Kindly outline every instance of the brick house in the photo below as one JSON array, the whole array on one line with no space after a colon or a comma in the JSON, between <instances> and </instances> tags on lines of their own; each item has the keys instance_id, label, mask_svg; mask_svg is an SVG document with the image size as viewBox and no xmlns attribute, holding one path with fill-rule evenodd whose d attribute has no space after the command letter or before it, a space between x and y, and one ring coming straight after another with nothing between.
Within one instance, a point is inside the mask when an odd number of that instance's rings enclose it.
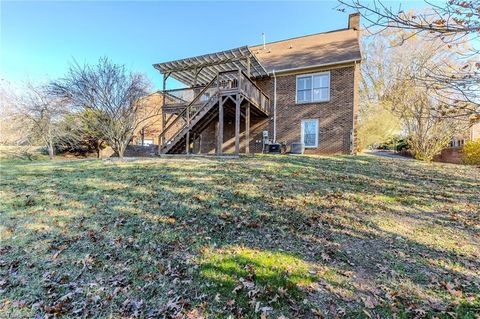
<instances>
[{"instance_id":1,"label":"brick house","mask_svg":"<svg viewBox=\"0 0 480 319\"><path fill-rule=\"evenodd\" d=\"M472 122L470 127L462 134L458 134L454 136L447 147L441 151L441 153L434 157L433 161L441 162L457 164L463 164L463 147L466 141L470 141L480 139L480 117L476 117Z\"/></svg>"},{"instance_id":2,"label":"brick house","mask_svg":"<svg viewBox=\"0 0 480 319\"><path fill-rule=\"evenodd\" d=\"M148 137L143 136L149 143L158 144L158 154L188 153L225 154L253 153L262 152L267 144L280 143L289 151L294 143L303 143L306 153L320 154L355 153L356 143L359 71L361 59L359 40L359 15L349 15L348 28L252 46L248 46L154 65L163 75L163 90L158 92L162 106L162 114L157 124L158 128ZM183 89L167 90L165 86L168 78L173 78L186 85Z\"/></svg>"}]
</instances>

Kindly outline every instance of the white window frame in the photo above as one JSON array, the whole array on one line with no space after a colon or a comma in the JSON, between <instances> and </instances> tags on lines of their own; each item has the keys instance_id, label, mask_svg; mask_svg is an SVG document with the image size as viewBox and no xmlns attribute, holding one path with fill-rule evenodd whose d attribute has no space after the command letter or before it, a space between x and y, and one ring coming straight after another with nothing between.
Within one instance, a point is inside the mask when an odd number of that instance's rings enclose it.
<instances>
[{"instance_id":1,"label":"white window frame","mask_svg":"<svg viewBox=\"0 0 480 319\"><path fill-rule=\"evenodd\" d=\"M307 148L316 148L318 147L319 133L319 120L317 119L302 119L301 122L301 143L304 144L304 147ZM316 125L315 144L316 145L310 146L306 146L304 142L304 123L310 121L315 121Z\"/></svg>"},{"instance_id":2,"label":"white window frame","mask_svg":"<svg viewBox=\"0 0 480 319\"><path fill-rule=\"evenodd\" d=\"M153 145L154 143L154 139L152 138L144 138L143 143L142 145L142 139L140 137L137 142L137 145L141 146L144 145L142 146L146 146Z\"/></svg>"},{"instance_id":3,"label":"white window frame","mask_svg":"<svg viewBox=\"0 0 480 319\"><path fill-rule=\"evenodd\" d=\"M304 104L313 103L326 102L330 101L331 83L331 76L330 71L326 71L326 72L313 73L309 74L305 74L297 75L296 78L295 96L295 100L296 104ZM313 89L314 81L314 76L318 76L319 75L328 75L328 94L327 98L318 100L313 100L314 94L314 87ZM310 90L311 90L311 101L298 101L298 82L299 78L304 78L306 77L310 77L311 79L312 86Z\"/></svg>"}]
</instances>

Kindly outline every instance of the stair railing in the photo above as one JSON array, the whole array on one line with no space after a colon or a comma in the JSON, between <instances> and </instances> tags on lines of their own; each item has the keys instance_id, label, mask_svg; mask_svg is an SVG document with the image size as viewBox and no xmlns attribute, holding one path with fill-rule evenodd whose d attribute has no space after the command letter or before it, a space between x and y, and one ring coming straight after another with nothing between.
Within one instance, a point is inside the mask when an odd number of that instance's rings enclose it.
<instances>
[{"instance_id":1,"label":"stair railing","mask_svg":"<svg viewBox=\"0 0 480 319\"><path fill-rule=\"evenodd\" d=\"M220 94L228 94L229 91L240 91L245 96L262 111L266 114L270 114L270 101L267 95L241 70L221 71L205 86L201 90L187 105L165 129L160 133L159 138L161 142L159 148L159 153L162 153L165 149L171 143L187 128L189 129L193 119L195 119L198 113L206 107ZM197 103L208 90L215 90L204 103ZM167 133L171 132L170 137ZM181 119L184 123L180 123Z\"/></svg>"},{"instance_id":2,"label":"stair railing","mask_svg":"<svg viewBox=\"0 0 480 319\"><path fill-rule=\"evenodd\" d=\"M216 76L203 88L185 108L159 135L159 140L163 142L160 145L159 153L161 153L166 146L172 141L173 141L180 132L186 128L190 126L191 120L201 109L207 105L216 94L212 94L207 101L200 106L196 103L215 82L216 84L217 76ZM170 137L166 134L172 129L176 129ZM184 124L178 123L182 119L186 120ZM192 117L191 115L195 115Z\"/></svg>"},{"instance_id":3,"label":"stair railing","mask_svg":"<svg viewBox=\"0 0 480 319\"><path fill-rule=\"evenodd\" d=\"M254 82L242 71L240 75L241 79L239 82L240 84L240 89L246 97L250 99L256 106L266 114L270 114L270 103L269 98L258 86L255 82Z\"/></svg>"}]
</instances>

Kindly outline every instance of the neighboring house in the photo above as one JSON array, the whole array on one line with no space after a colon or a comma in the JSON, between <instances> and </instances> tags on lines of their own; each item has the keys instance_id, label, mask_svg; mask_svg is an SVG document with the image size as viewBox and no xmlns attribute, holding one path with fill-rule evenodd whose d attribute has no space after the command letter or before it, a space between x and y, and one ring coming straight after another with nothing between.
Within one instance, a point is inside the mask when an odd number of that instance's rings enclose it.
<instances>
[{"instance_id":1,"label":"neighboring house","mask_svg":"<svg viewBox=\"0 0 480 319\"><path fill-rule=\"evenodd\" d=\"M472 126L463 134L458 135L452 138L450 142L449 146L442 150L442 151L439 155L434 157L434 161L450 163L459 164L463 163L463 156L462 152L465 142L472 140L480 139L480 118L473 121Z\"/></svg>"},{"instance_id":2,"label":"neighboring house","mask_svg":"<svg viewBox=\"0 0 480 319\"><path fill-rule=\"evenodd\" d=\"M162 116L158 124L160 133L158 137L143 135L143 142L158 144L159 153L215 153L219 155L227 153L251 153L262 152L266 143L282 143L290 150L292 143L304 143L306 153L323 154L342 153L346 154L355 153L356 147L359 72L361 59L359 40L359 15L353 13L349 17L348 28L253 46L248 46L154 65L164 76L164 89L158 93L162 104ZM187 88L172 90L165 90L166 80L170 77L182 82ZM161 96L169 97L161 100Z\"/></svg>"},{"instance_id":3,"label":"neighboring house","mask_svg":"<svg viewBox=\"0 0 480 319\"><path fill-rule=\"evenodd\" d=\"M148 117L135 132L130 145L147 146L158 145L159 141L159 135L161 134L162 130L161 122L163 109L162 108L164 95L166 98L167 104L176 101L167 95L163 94L160 92L155 92L143 98L142 98L140 102L142 106L141 110L145 110L145 113Z\"/></svg>"},{"instance_id":4,"label":"neighboring house","mask_svg":"<svg viewBox=\"0 0 480 319\"><path fill-rule=\"evenodd\" d=\"M158 109L158 115L153 117L144 123L141 128L136 131L132 140L131 144L136 145L145 146L154 145L158 145L158 137L162 130L161 129L160 120L161 122L161 109L158 107L163 104L163 96L160 92L156 92L149 95L142 99L141 103L147 108L154 108Z\"/></svg>"}]
</instances>

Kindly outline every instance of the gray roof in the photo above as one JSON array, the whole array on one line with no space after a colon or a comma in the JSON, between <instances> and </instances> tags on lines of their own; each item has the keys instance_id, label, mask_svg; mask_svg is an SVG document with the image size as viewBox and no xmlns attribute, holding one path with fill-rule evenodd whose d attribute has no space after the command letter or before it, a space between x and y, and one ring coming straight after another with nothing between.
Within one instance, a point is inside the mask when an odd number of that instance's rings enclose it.
<instances>
[{"instance_id":1,"label":"gray roof","mask_svg":"<svg viewBox=\"0 0 480 319\"><path fill-rule=\"evenodd\" d=\"M197 85L205 85L213 79L218 72L240 69L247 72L247 59L250 59L250 70L252 78L260 78L268 75L274 71L279 72L290 70L303 69L325 65L330 65L361 60L361 56L358 31L351 29L344 29L335 31L321 33L267 43L265 48L261 45L249 47L245 46L233 49L163 63L153 64L162 74L167 74L185 84L190 86Z\"/></svg>"},{"instance_id":2,"label":"gray roof","mask_svg":"<svg viewBox=\"0 0 480 319\"><path fill-rule=\"evenodd\" d=\"M274 69L277 73L286 70L307 68L316 66L337 64L361 60L361 55L358 35L358 31L349 29L335 31L322 33L284 40L275 42L267 43L265 50L262 45L250 47L250 49L270 74Z\"/></svg>"}]
</instances>

